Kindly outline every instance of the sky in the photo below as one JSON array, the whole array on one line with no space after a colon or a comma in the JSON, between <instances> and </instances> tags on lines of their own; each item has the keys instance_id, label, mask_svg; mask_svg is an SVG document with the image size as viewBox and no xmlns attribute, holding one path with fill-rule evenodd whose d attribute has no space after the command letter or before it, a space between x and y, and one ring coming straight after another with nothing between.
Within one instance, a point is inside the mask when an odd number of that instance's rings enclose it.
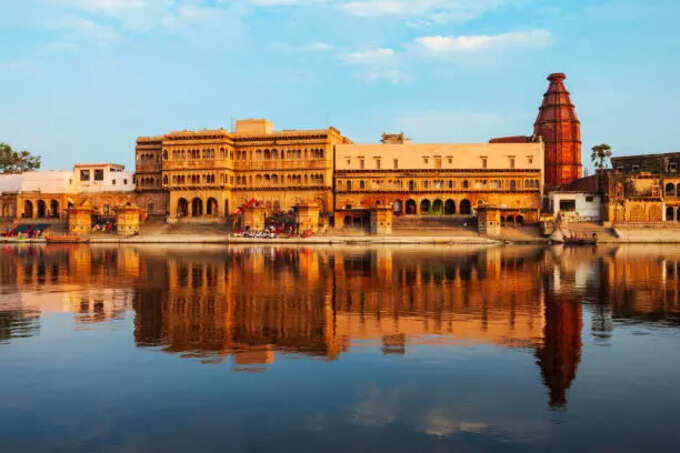
<instances>
[{"instance_id":1,"label":"sky","mask_svg":"<svg viewBox=\"0 0 680 453\"><path fill-rule=\"evenodd\" d=\"M161 134L181 129L230 128L234 118L269 118L277 129L321 128L331 124L355 142L375 143L383 132L404 132L416 142L484 142L495 136L531 134L550 72L563 72L582 125L583 163L589 165L589 148L600 143L611 144L614 155L680 151L675 135L679 108L680 34L677 24L680 0L20 0L0 0L0 141L42 156L44 169L68 169L75 163L111 161L133 168L135 137Z\"/></svg>"}]
</instances>

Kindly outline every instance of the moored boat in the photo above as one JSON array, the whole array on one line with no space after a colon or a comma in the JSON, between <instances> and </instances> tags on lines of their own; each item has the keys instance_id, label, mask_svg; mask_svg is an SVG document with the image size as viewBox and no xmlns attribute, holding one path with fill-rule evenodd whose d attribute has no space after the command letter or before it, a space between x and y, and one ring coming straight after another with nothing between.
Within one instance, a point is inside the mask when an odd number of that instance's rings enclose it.
<instances>
[{"instance_id":1,"label":"moored boat","mask_svg":"<svg viewBox=\"0 0 680 453\"><path fill-rule=\"evenodd\" d=\"M90 238L76 235L51 235L45 237L47 244L81 243L88 243Z\"/></svg>"}]
</instances>

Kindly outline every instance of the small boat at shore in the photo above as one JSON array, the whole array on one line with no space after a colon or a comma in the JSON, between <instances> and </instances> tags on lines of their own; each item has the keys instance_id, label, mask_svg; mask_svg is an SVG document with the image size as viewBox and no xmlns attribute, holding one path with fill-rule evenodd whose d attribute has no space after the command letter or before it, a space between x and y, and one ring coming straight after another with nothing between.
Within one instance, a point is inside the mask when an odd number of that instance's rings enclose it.
<instances>
[{"instance_id":1,"label":"small boat at shore","mask_svg":"<svg viewBox=\"0 0 680 453\"><path fill-rule=\"evenodd\" d=\"M85 243L89 243L89 238L75 235L51 235L45 237L46 243L49 244L66 244Z\"/></svg>"}]
</instances>

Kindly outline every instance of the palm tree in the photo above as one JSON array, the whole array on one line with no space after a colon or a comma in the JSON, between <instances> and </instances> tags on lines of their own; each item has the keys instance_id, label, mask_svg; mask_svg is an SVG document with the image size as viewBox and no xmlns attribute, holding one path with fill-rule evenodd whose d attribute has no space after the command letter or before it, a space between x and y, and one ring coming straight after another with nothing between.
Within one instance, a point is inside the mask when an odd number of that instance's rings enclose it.
<instances>
[{"instance_id":1,"label":"palm tree","mask_svg":"<svg viewBox=\"0 0 680 453\"><path fill-rule=\"evenodd\" d=\"M608 167L609 159L612 155L611 148L608 144L602 144L592 147L591 160L597 170L602 170Z\"/></svg>"}]
</instances>

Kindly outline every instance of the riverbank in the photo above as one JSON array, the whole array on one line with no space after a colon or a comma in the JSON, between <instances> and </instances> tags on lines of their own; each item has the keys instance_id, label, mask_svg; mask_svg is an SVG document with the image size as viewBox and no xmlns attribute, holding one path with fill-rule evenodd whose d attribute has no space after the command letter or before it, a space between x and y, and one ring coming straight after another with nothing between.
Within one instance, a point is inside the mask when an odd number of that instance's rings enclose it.
<instances>
[{"instance_id":1,"label":"riverbank","mask_svg":"<svg viewBox=\"0 0 680 453\"><path fill-rule=\"evenodd\" d=\"M385 236L373 236L354 231L339 231L328 234L303 238L299 237L266 239L237 237L223 230L207 228L203 225L194 229L187 225L180 231L167 232L156 229L143 229L140 235L129 237L122 237L112 234L97 233L89 236L89 243L96 244L315 244L323 245L344 244L466 244L486 245L523 244L548 245L549 240L540 235L537 227L511 227L503 228L500 235L492 236L479 235L474 228L425 229L421 230L401 230ZM633 244L637 243L650 244L680 244L680 225L642 225L606 227L593 223L564 225L563 230L580 237L591 237L596 233L599 244ZM37 244L46 242L44 238L23 239L11 238L2 238L2 242Z\"/></svg>"}]
</instances>

